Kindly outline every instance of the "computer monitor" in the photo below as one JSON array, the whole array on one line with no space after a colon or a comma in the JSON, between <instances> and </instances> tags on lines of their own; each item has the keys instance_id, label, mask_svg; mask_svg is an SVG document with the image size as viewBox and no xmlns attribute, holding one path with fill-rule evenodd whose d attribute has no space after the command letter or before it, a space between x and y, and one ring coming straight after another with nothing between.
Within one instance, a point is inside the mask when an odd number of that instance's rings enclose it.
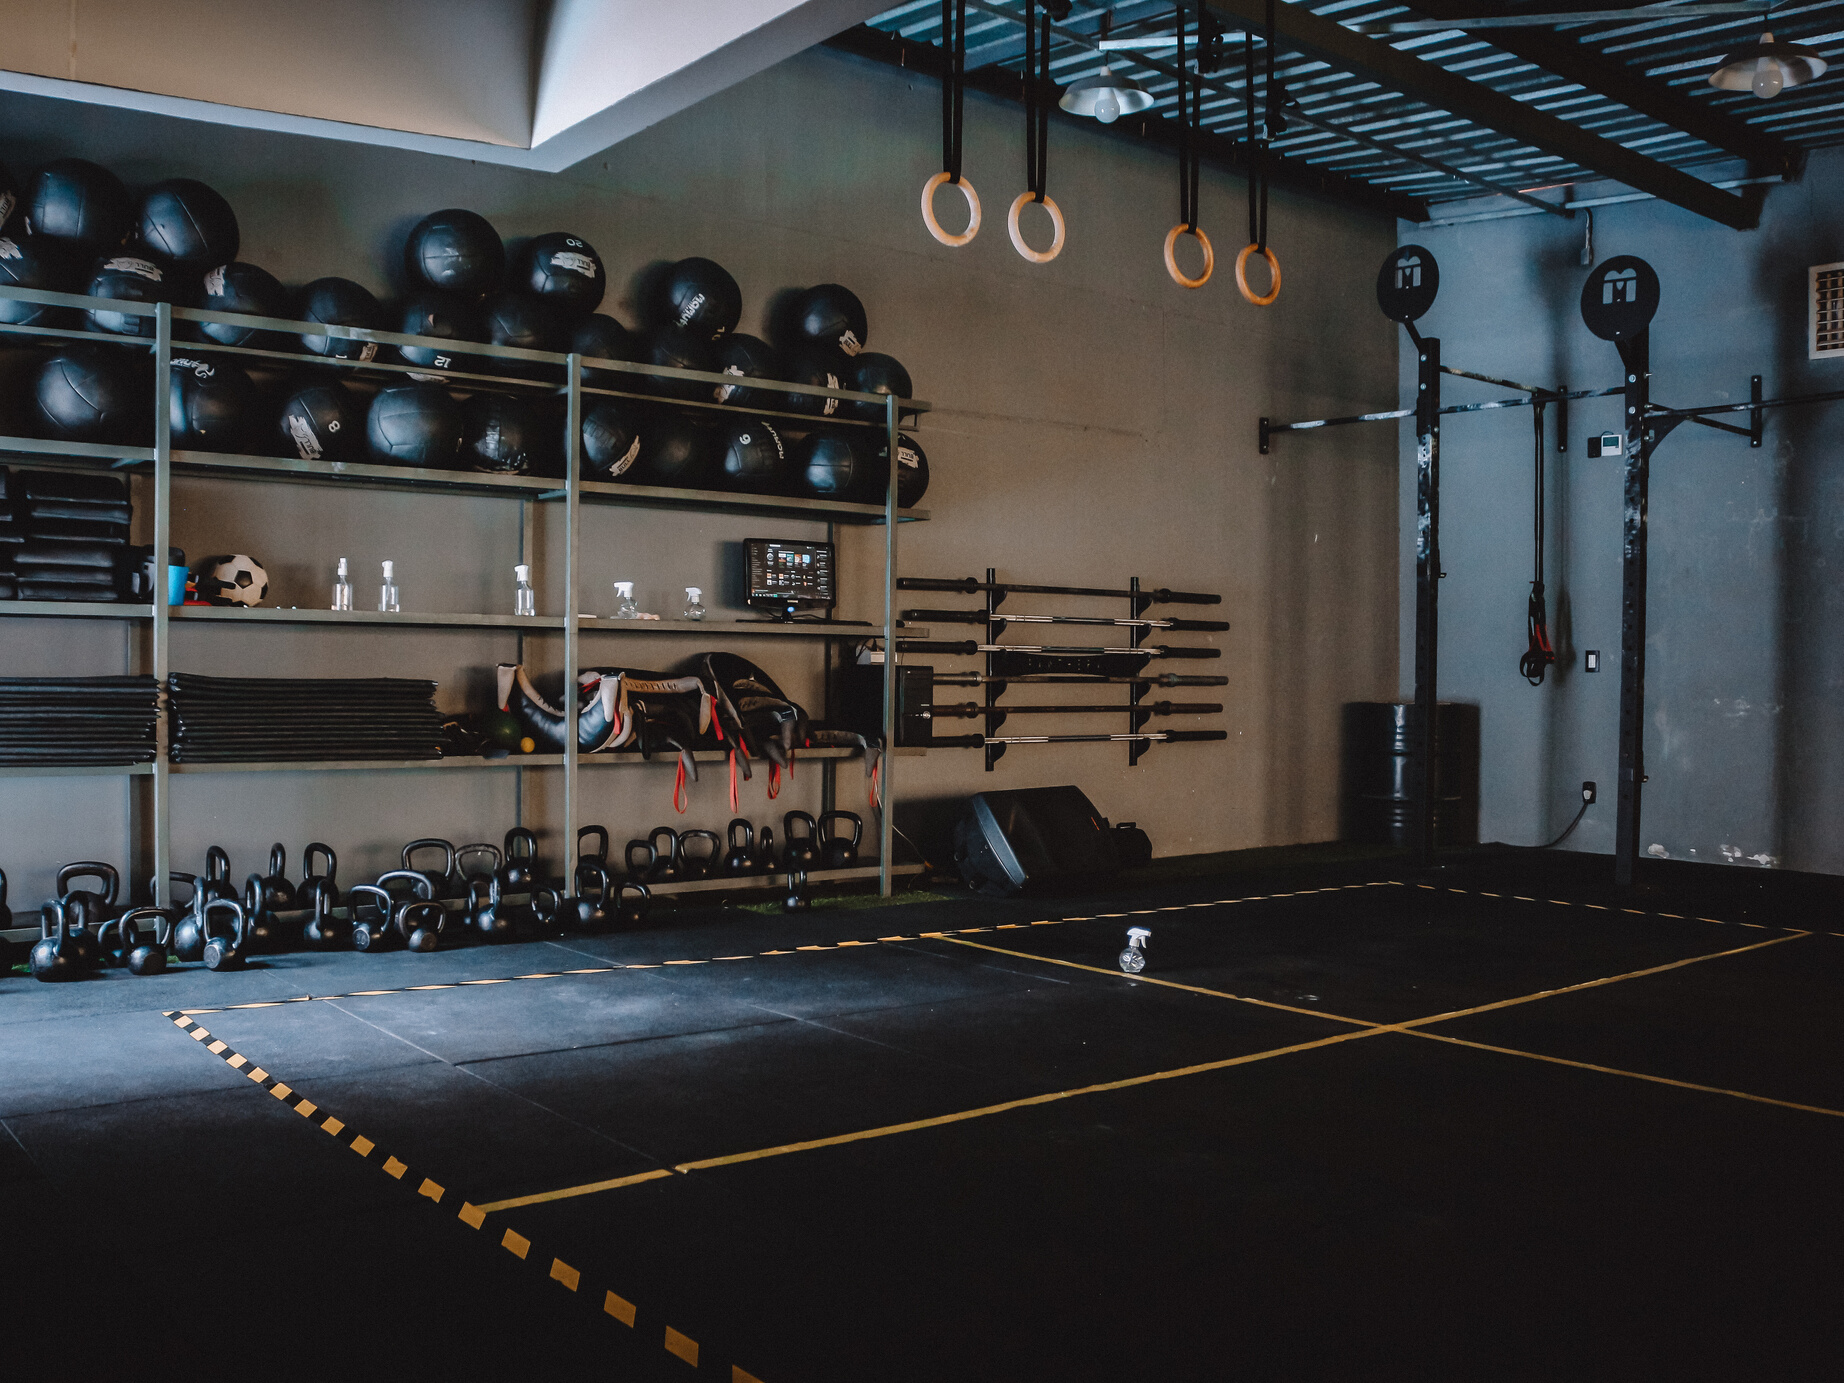
<instances>
[{"instance_id":1,"label":"computer monitor","mask_svg":"<svg viewBox=\"0 0 1844 1383\"><path fill-rule=\"evenodd\" d=\"M752 608L768 611L784 619L792 619L802 610L830 611L836 604L833 543L748 538L745 542L747 577L747 604Z\"/></svg>"}]
</instances>

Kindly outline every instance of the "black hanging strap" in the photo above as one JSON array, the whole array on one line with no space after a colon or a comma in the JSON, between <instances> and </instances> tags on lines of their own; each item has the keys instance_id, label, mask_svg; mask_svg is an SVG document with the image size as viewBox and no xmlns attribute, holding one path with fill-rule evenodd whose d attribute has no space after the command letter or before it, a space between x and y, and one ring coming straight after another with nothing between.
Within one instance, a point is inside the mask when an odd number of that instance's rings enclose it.
<instances>
[{"instance_id":1,"label":"black hanging strap","mask_svg":"<svg viewBox=\"0 0 1844 1383\"><path fill-rule=\"evenodd\" d=\"M1190 75L1187 68L1186 47L1186 4L1180 3L1174 7L1177 41L1177 94L1178 114L1182 127L1180 169L1180 221L1187 231L1195 232L1199 213L1198 182L1200 156L1198 130L1201 119L1201 79ZM1200 44L1204 25L1203 2L1199 0L1198 12Z\"/></svg>"},{"instance_id":2,"label":"black hanging strap","mask_svg":"<svg viewBox=\"0 0 1844 1383\"><path fill-rule=\"evenodd\" d=\"M942 85L943 109L943 168L949 175L949 183L958 184L961 178L963 106L966 42L965 0L943 0L941 25L943 49L949 61Z\"/></svg>"},{"instance_id":3,"label":"black hanging strap","mask_svg":"<svg viewBox=\"0 0 1844 1383\"><path fill-rule=\"evenodd\" d=\"M1256 70L1253 33L1244 31L1244 71L1246 106L1245 144L1248 160L1248 202L1249 242L1257 247L1257 252L1265 252L1268 224L1267 135L1277 128L1279 115L1276 99L1278 92L1274 78L1275 0L1268 0L1266 11L1265 58L1265 92L1268 108L1261 134L1258 138L1257 101L1255 86Z\"/></svg>"},{"instance_id":4,"label":"black hanging strap","mask_svg":"<svg viewBox=\"0 0 1844 1383\"><path fill-rule=\"evenodd\" d=\"M1046 93L1052 89L1050 69L1051 19L1047 10L1041 19L1041 27L1035 17L1036 0L1026 0L1025 14L1024 97L1026 120L1027 184L1035 202L1042 203L1046 194L1047 174L1047 137L1050 115L1046 105Z\"/></svg>"},{"instance_id":5,"label":"black hanging strap","mask_svg":"<svg viewBox=\"0 0 1844 1383\"><path fill-rule=\"evenodd\" d=\"M1545 489L1544 402L1533 403L1535 439L1534 486L1534 553L1533 576L1527 611L1528 648L1520 660L1520 673L1534 686L1541 686L1548 667L1556 661L1548 632L1544 570L1545 520Z\"/></svg>"}]
</instances>

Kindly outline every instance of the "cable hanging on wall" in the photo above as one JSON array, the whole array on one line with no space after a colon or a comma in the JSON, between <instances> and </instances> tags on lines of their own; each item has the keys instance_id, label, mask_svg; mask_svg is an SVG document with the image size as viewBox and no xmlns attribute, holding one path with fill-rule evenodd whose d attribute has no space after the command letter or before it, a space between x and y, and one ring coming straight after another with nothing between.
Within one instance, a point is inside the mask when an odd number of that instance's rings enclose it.
<instances>
[{"instance_id":1,"label":"cable hanging on wall","mask_svg":"<svg viewBox=\"0 0 1844 1383\"><path fill-rule=\"evenodd\" d=\"M921 198L922 217L930 234L942 244L952 247L963 247L973 240L981 226L981 207L975 188L961 177L964 80L966 52L966 0L943 0L941 28L946 67L942 82L943 120L943 170L926 181ZM945 183L955 185L965 197L971 217L966 230L956 235L944 229L934 214L933 201L936 190Z\"/></svg>"},{"instance_id":2,"label":"cable hanging on wall","mask_svg":"<svg viewBox=\"0 0 1844 1383\"><path fill-rule=\"evenodd\" d=\"M1248 200L1249 242L1238 255L1235 266L1236 285L1246 300L1257 306L1269 306L1277 300L1281 285L1281 271L1276 256L1267 244L1268 214L1267 139L1284 129L1283 109L1285 94L1274 78L1275 0L1268 0L1266 9L1265 76L1266 117L1259 135L1257 126L1256 69L1253 32L1244 32L1244 73L1246 104L1245 148L1248 160ZM1251 255L1260 255L1269 265L1271 280L1268 294L1258 295L1250 288L1245 271Z\"/></svg>"},{"instance_id":3,"label":"cable hanging on wall","mask_svg":"<svg viewBox=\"0 0 1844 1383\"><path fill-rule=\"evenodd\" d=\"M1548 667L1556 661L1548 630L1544 570L1545 524L1545 452L1544 401L1533 401L1533 413L1535 440L1534 485L1534 564L1527 613L1528 646L1519 664L1521 674L1534 686L1542 685Z\"/></svg>"},{"instance_id":4,"label":"cable hanging on wall","mask_svg":"<svg viewBox=\"0 0 1844 1383\"><path fill-rule=\"evenodd\" d=\"M1198 224L1198 179L1199 157L1198 127L1201 120L1202 81L1188 71L1186 49L1186 4L1175 5L1175 24L1177 43L1177 113L1181 128L1179 172L1179 221L1165 236L1163 256L1168 273L1177 284L1188 289L1199 289L1208 282L1214 270L1214 255L1210 240ZM1201 274L1194 278L1186 276L1177 265L1175 248L1179 234L1189 234L1196 239L1203 251L1204 266ZM1200 46L1203 32L1203 3L1198 1Z\"/></svg>"},{"instance_id":5,"label":"cable hanging on wall","mask_svg":"<svg viewBox=\"0 0 1844 1383\"><path fill-rule=\"evenodd\" d=\"M1056 202L1047 195L1047 136L1049 124L1049 103L1056 91L1050 68L1051 16L1047 5L1040 23L1037 17L1037 0L1026 0L1024 21L1025 45L1023 72L1023 90L1026 125L1026 155L1028 191L1021 193L1010 206L1007 223L1011 243L1021 256L1037 265L1053 261L1063 250L1067 236L1064 218ZM1050 249L1040 252L1032 249L1023 238L1019 217L1025 205L1034 201L1044 207L1052 219L1054 234Z\"/></svg>"}]
</instances>

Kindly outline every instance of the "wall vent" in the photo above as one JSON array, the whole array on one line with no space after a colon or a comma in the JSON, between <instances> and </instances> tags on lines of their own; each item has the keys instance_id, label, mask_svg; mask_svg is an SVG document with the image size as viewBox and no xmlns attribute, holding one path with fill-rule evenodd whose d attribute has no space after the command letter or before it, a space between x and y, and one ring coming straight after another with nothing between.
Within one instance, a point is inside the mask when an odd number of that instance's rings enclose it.
<instances>
[{"instance_id":1,"label":"wall vent","mask_svg":"<svg viewBox=\"0 0 1844 1383\"><path fill-rule=\"evenodd\" d=\"M1810 267L1810 305L1809 358L1813 360L1826 359L1844 359L1844 262Z\"/></svg>"}]
</instances>

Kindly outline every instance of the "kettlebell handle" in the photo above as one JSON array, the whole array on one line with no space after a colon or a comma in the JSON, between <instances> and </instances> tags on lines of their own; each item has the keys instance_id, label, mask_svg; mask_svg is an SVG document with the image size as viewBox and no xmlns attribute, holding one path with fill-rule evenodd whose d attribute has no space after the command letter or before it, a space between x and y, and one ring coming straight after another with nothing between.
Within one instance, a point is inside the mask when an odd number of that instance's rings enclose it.
<instances>
[{"instance_id":1,"label":"kettlebell handle","mask_svg":"<svg viewBox=\"0 0 1844 1383\"><path fill-rule=\"evenodd\" d=\"M227 852L221 847L214 845L207 850L205 882L228 882L230 875L230 861Z\"/></svg>"},{"instance_id":2,"label":"kettlebell handle","mask_svg":"<svg viewBox=\"0 0 1844 1383\"><path fill-rule=\"evenodd\" d=\"M817 831L817 824L811 815L803 811L791 811L784 814L783 825L784 840L791 843L798 839L813 839ZM805 829L804 836L797 838L794 834L793 827L796 822L804 823Z\"/></svg>"},{"instance_id":3,"label":"kettlebell handle","mask_svg":"<svg viewBox=\"0 0 1844 1383\"><path fill-rule=\"evenodd\" d=\"M463 878L480 877L479 875L470 876L463 863L467 858L475 856L485 856L490 858L492 862L488 872L496 874L502 862L501 848L490 843L481 842L460 846L456 851L455 860L458 871Z\"/></svg>"},{"instance_id":4,"label":"kettlebell handle","mask_svg":"<svg viewBox=\"0 0 1844 1383\"><path fill-rule=\"evenodd\" d=\"M391 906L395 907L398 901L389 889L389 880L408 879L414 892L414 901L432 901L435 896L435 885L429 875L406 867L381 874L377 880L377 888L393 900ZM406 847L406 854L417 846L431 844L448 845L442 841L414 842L411 847ZM452 863L452 846L450 846L450 863Z\"/></svg>"},{"instance_id":5,"label":"kettlebell handle","mask_svg":"<svg viewBox=\"0 0 1844 1383\"><path fill-rule=\"evenodd\" d=\"M650 873L657 862L657 855L650 840L636 840L629 841L625 849L625 864L628 875L635 876ZM644 856L637 862L637 854Z\"/></svg>"},{"instance_id":6,"label":"kettlebell handle","mask_svg":"<svg viewBox=\"0 0 1844 1383\"><path fill-rule=\"evenodd\" d=\"M654 850L654 863L656 867L662 857L657 843L663 838L668 843L663 855L668 870L677 865L679 856L679 835L672 827L661 826L653 829L649 834L648 843Z\"/></svg>"},{"instance_id":7,"label":"kettlebell handle","mask_svg":"<svg viewBox=\"0 0 1844 1383\"><path fill-rule=\"evenodd\" d=\"M274 878L284 878L286 871L286 848L281 842L277 842L272 845L269 857L269 877Z\"/></svg>"},{"instance_id":8,"label":"kettlebell handle","mask_svg":"<svg viewBox=\"0 0 1844 1383\"><path fill-rule=\"evenodd\" d=\"M754 827L748 819L738 817L730 822L727 831L727 842L730 849L752 850L754 845ZM739 826L743 829L744 839L739 843L736 830Z\"/></svg>"},{"instance_id":9,"label":"kettlebell handle","mask_svg":"<svg viewBox=\"0 0 1844 1383\"><path fill-rule=\"evenodd\" d=\"M588 859L602 864L606 863L610 846L610 838L606 827L599 825L586 825L577 830L577 855L579 862ZM594 853L586 852L583 847L584 839L593 835L599 840L599 847Z\"/></svg>"},{"instance_id":10,"label":"kettlebell handle","mask_svg":"<svg viewBox=\"0 0 1844 1383\"><path fill-rule=\"evenodd\" d=\"M380 912L382 921L388 923L396 901L387 890L376 885L362 884L348 890L348 903L352 920L356 921L359 904L357 895L364 894L372 900L372 905Z\"/></svg>"},{"instance_id":11,"label":"kettlebell handle","mask_svg":"<svg viewBox=\"0 0 1844 1383\"><path fill-rule=\"evenodd\" d=\"M4 869L0 869L0 909L6 909L8 896L8 881Z\"/></svg>"},{"instance_id":12,"label":"kettlebell handle","mask_svg":"<svg viewBox=\"0 0 1844 1383\"><path fill-rule=\"evenodd\" d=\"M209 941L212 937L211 919L213 912L230 912L233 918L232 941L240 950L243 945L247 922L246 912L242 904L234 898L218 898L207 901L201 915L201 927L204 938Z\"/></svg>"},{"instance_id":13,"label":"kettlebell handle","mask_svg":"<svg viewBox=\"0 0 1844 1383\"><path fill-rule=\"evenodd\" d=\"M152 925L155 943L164 950L169 944L174 921L169 911L154 907L135 908L123 916L122 921L125 926L134 926L136 919L145 916L153 918Z\"/></svg>"},{"instance_id":14,"label":"kettlebell handle","mask_svg":"<svg viewBox=\"0 0 1844 1383\"><path fill-rule=\"evenodd\" d=\"M409 842L403 849L401 857L401 866L399 872L412 871L412 854L423 849L441 849L444 853L444 864L440 872L444 878L453 873L456 859L456 849L452 842L440 838L423 838Z\"/></svg>"},{"instance_id":15,"label":"kettlebell handle","mask_svg":"<svg viewBox=\"0 0 1844 1383\"><path fill-rule=\"evenodd\" d=\"M515 827L507 831L504 840L504 860L508 862L515 859L535 859L537 852L537 837L529 828ZM524 846L522 851L514 848L518 843Z\"/></svg>"},{"instance_id":16,"label":"kettlebell handle","mask_svg":"<svg viewBox=\"0 0 1844 1383\"><path fill-rule=\"evenodd\" d=\"M581 860L576 868L574 882L576 894L580 897L587 897L588 893L584 885L586 878L594 878L596 890L595 896L597 903L606 903L611 885L610 877L605 867L591 859Z\"/></svg>"},{"instance_id":17,"label":"kettlebell handle","mask_svg":"<svg viewBox=\"0 0 1844 1383\"><path fill-rule=\"evenodd\" d=\"M93 861L80 861L67 864L57 872L55 893L61 898L70 892L69 884L73 880L86 877L93 877L104 883L108 889L103 900L106 905L114 905L119 891L119 874L113 866L103 862Z\"/></svg>"},{"instance_id":18,"label":"kettlebell handle","mask_svg":"<svg viewBox=\"0 0 1844 1383\"><path fill-rule=\"evenodd\" d=\"M323 878L329 883L334 883L338 865L337 858L334 851L324 843L314 842L305 847L303 854L304 881L315 878ZM326 863L326 869L323 875L313 873L312 862L316 855L324 856Z\"/></svg>"},{"instance_id":19,"label":"kettlebell handle","mask_svg":"<svg viewBox=\"0 0 1844 1383\"><path fill-rule=\"evenodd\" d=\"M839 839L839 836L829 834L827 830L828 823L836 821L849 821L852 827L851 844L855 849L861 842L864 826L862 819L855 813L842 810L835 810L824 813L819 819L819 832L823 841Z\"/></svg>"}]
</instances>

